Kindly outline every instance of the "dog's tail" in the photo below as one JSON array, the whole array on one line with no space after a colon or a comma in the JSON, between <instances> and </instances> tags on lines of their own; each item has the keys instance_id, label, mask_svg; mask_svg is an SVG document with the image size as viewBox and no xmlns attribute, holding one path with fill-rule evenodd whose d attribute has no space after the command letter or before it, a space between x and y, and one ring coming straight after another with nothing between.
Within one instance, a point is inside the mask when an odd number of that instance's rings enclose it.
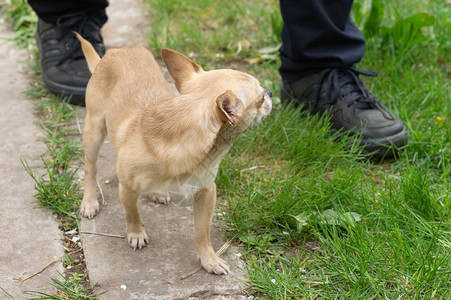
<instances>
[{"instance_id":1,"label":"dog's tail","mask_svg":"<svg viewBox=\"0 0 451 300\"><path fill-rule=\"evenodd\" d=\"M79 34L76 32L74 32L77 37L81 43L82 49L88 65L88 67L91 73L93 73L96 66L101 59L97 52L95 50L93 46Z\"/></svg>"}]
</instances>

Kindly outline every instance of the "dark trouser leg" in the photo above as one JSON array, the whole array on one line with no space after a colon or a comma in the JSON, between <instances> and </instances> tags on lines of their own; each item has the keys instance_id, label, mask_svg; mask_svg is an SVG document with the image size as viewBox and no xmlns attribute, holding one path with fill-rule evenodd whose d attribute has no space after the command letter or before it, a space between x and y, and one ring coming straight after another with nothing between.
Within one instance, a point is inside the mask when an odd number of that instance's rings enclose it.
<instances>
[{"instance_id":1,"label":"dark trouser leg","mask_svg":"<svg viewBox=\"0 0 451 300\"><path fill-rule=\"evenodd\" d=\"M82 1L74 0L28 0L29 4L40 18L46 22L55 24L60 16L80 12L84 12L88 14L92 20L94 20L100 28L107 20L105 9L108 5L108 0L80 0Z\"/></svg>"},{"instance_id":2,"label":"dark trouser leg","mask_svg":"<svg viewBox=\"0 0 451 300\"><path fill-rule=\"evenodd\" d=\"M365 52L365 41L362 35L349 16L353 1L349 0L281 0L280 4L284 25L282 36L283 45L280 50L281 64L280 73L284 82L291 82L303 76L322 69L349 66L360 61Z\"/></svg>"}]
</instances>

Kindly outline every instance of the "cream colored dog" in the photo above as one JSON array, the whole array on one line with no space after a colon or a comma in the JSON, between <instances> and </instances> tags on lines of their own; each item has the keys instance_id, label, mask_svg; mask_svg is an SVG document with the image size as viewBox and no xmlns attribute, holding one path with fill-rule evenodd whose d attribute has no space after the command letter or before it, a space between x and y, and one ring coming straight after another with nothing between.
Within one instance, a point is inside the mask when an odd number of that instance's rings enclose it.
<instances>
[{"instance_id":1,"label":"cream colored dog","mask_svg":"<svg viewBox=\"0 0 451 300\"><path fill-rule=\"evenodd\" d=\"M80 214L91 219L99 212L96 189L96 159L107 132L113 144L117 155L117 173L119 181L119 195L125 214L128 241L134 249L143 247L150 242L138 210L137 201L139 195L151 195L156 202L168 204L171 196L181 194L188 198L194 197L195 247L203 267L210 273L225 274L230 272L229 265L215 254L210 241L210 226L216 202L216 187L214 182L220 162L240 133L250 126L257 124L270 113L272 105L270 92L263 89L253 76L234 70L215 70L206 72L197 64L174 50L162 49L162 57L181 95L177 96L166 81L151 53L142 47L109 50L101 60L89 42L79 36L92 76L87 87L86 98L87 112L83 136L83 145L86 157L85 174L85 189Z\"/></svg>"}]
</instances>

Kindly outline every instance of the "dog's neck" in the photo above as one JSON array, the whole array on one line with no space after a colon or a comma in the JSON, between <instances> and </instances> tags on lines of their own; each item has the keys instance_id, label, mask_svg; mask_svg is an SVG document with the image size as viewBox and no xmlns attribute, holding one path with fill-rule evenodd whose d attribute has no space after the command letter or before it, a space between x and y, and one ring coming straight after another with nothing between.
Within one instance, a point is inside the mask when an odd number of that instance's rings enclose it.
<instances>
[{"instance_id":1,"label":"dog's neck","mask_svg":"<svg viewBox=\"0 0 451 300\"><path fill-rule=\"evenodd\" d=\"M236 126L232 126L226 123L224 123L221 127L218 133L214 143L208 153L208 156L215 156L221 153L225 152L224 154L229 150L235 141L238 137L243 131L240 127Z\"/></svg>"},{"instance_id":2,"label":"dog's neck","mask_svg":"<svg viewBox=\"0 0 451 300\"><path fill-rule=\"evenodd\" d=\"M162 161L167 172L173 176L177 176L184 173L188 173L217 160L217 157L222 157L221 153L228 150L235 139L236 139L231 132L224 130L223 122L219 119L214 108L210 103L202 102L189 95L182 95L151 105L147 108L140 121L140 126L145 134L142 137L149 151L160 157L160 161Z\"/></svg>"},{"instance_id":3,"label":"dog's neck","mask_svg":"<svg viewBox=\"0 0 451 300\"><path fill-rule=\"evenodd\" d=\"M222 159L227 153L230 149L237 138L241 132L241 131L236 128L225 123L220 129L217 135L215 140L209 145L202 160L198 165L201 166L210 166L214 165L219 164Z\"/></svg>"}]
</instances>

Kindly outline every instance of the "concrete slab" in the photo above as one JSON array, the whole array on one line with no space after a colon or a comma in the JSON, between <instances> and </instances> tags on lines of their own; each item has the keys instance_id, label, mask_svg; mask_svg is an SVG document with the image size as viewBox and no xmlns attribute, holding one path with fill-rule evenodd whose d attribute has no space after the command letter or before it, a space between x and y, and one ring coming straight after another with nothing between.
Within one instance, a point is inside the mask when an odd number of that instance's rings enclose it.
<instances>
[{"instance_id":1,"label":"concrete slab","mask_svg":"<svg viewBox=\"0 0 451 300\"><path fill-rule=\"evenodd\" d=\"M0 286L4 291L0 290L2 300L6 297L5 291L16 299L24 299L23 291L31 290L45 292L54 292L54 288L49 285L51 278L59 278L57 271L63 272L62 264L58 262L51 266L41 274L26 281L21 286L15 278L26 277L40 270L47 264L64 253L61 240L61 234L58 228L59 222L55 220L52 214L35 207L33 195L35 194L34 183L21 164L21 159L27 160L30 165L42 165L37 159L46 149L40 139L40 129L34 123L36 119L33 113L34 109L32 104L22 92L30 87L26 75L22 73L25 69L16 61L26 58L26 52L16 48L8 41L14 34L8 30L5 23L0 23L0 138L0 235Z\"/></svg>"},{"instance_id":2,"label":"concrete slab","mask_svg":"<svg viewBox=\"0 0 451 300\"><path fill-rule=\"evenodd\" d=\"M232 246L222 257L232 265L232 274L227 276L219 276L208 274L203 270L185 280L179 278L199 267L193 243L194 226L192 212L192 201L173 201L167 206L155 204L145 199L140 199L140 210L148 234L151 240L150 245L141 250L133 251L125 239L88 234L82 234L85 257L91 283L97 284L95 292L109 291L99 299L247 299L243 291L246 287L243 271L244 266L239 256L239 249ZM102 148L98 164L98 179L107 202L106 206L101 205L100 214L93 220L82 219L81 224L82 231L112 234L125 236L125 222L121 205L118 196L118 184L116 176L114 151L111 144L107 142ZM108 9L109 21L104 27L103 34L107 47L128 47L145 44L141 34L145 18L138 0L112 0ZM218 223L214 222L212 230L212 242L216 251L225 243L226 239L219 229ZM84 110L80 109L80 119L84 118ZM133 36L128 39L129 32ZM122 16L128 16L125 21Z\"/></svg>"}]
</instances>

